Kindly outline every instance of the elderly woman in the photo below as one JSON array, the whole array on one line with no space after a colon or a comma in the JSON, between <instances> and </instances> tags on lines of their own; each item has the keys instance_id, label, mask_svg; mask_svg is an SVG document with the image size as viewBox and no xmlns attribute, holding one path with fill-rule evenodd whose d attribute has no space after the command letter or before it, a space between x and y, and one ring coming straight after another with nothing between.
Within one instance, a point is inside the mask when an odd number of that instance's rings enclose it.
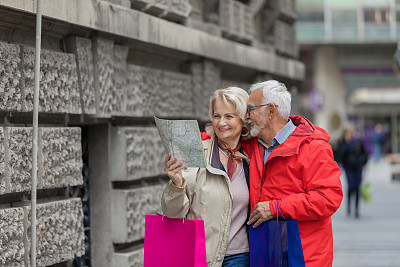
<instances>
[{"instance_id":1,"label":"elderly woman","mask_svg":"<svg viewBox=\"0 0 400 267\"><path fill-rule=\"evenodd\" d=\"M249 266L249 252L247 228L246 224L249 213L249 192L248 185L249 181L247 157L241 153L240 139L249 137L249 129L245 121L248 94L242 89L234 87L217 90L213 95L210 102L210 115L214 132L211 139L206 140L202 143L206 148L206 154L207 168L186 168L179 162L167 155L165 162L165 173L171 179L164 190L161 201L163 213L167 216L173 218L183 218L204 220L206 242L207 266L229 266L242 267Z\"/></svg>"}]
</instances>

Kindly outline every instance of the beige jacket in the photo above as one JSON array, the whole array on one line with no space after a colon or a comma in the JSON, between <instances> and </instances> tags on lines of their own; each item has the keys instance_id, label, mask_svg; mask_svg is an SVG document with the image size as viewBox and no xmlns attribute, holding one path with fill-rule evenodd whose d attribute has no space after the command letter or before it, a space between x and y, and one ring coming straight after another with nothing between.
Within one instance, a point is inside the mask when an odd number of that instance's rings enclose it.
<instances>
[{"instance_id":1,"label":"beige jacket","mask_svg":"<svg viewBox=\"0 0 400 267\"><path fill-rule=\"evenodd\" d=\"M226 252L231 222L233 194L230 181L228 175L223 171L210 166L212 151L214 142L214 138L203 141L203 145L208 148L206 154L207 164L207 168L189 168L183 171L184 183L182 188L176 186L170 181L164 189L161 201L162 211L167 217L176 218L182 218L186 216L187 219L204 220L205 230L207 262L207 267L217 267L221 266Z\"/></svg>"}]
</instances>

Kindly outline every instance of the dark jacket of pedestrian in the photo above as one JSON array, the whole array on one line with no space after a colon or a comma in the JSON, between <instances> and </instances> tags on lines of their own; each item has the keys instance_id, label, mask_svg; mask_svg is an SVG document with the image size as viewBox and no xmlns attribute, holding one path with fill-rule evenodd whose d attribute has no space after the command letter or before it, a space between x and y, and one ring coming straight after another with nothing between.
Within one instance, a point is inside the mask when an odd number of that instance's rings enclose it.
<instances>
[{"instance_id":1,"label":"dark jacket of pedestrian","mask_svg":"<svg viewBox=\"0 0 400 267\"><path fill-rule=\"evenodd\" d=\"M351 212L351 200L354 194L355 196L355 216L359 218L359 203L360 187L362 179L362 174L363 168L368 161L369 156L364 144L362 140L355 135L355 128L351 126L346 129L344 136L337 149L336 153L336 160L341 163L345 171L348 184L348 197L347 212L349 216Z\"/></svg>"}]
</instances>

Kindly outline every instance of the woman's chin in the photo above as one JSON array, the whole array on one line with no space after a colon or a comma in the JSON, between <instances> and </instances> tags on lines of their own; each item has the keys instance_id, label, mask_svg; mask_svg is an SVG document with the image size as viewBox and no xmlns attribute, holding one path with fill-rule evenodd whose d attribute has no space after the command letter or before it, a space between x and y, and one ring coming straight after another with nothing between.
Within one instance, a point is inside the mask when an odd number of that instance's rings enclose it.
<instances>
[{"instance_id":1,"label":"woman's chin","mask_svg":"<svg viewBox=\"0 0 400 267\"><path fill-rule=\"evenodd\" d=\"M225 142L228 141L232 140L236 140L236 139L240 138L240 133L235 135L229 132L217 132L216 134L219 140L221 140Z\"/></svg>"}]
</instances>

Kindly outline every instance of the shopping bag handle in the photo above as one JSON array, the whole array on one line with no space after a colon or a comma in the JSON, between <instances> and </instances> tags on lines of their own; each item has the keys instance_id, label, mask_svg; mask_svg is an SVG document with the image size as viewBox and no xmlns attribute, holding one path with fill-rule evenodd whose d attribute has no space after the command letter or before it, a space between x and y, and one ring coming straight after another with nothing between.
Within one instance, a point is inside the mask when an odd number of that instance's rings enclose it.
<instances>
[{"instance_id":1,"label":"shopping bag handle","mask_svg":"<svg viewBox=\"0 0 400 267\"><path fill-rule=\"evenodd\" d=\"M156 215L161 216L162 216L162 222L164 217L165 217L169 218L163 214L161 214L157 212L156 211ZM186 216L182 219L183 221L183 225L185 222Z\"/></svg>"},{"instance_id":2,"label":"shopping bag handle","mask_svg":"<svg viewBox=\"0 0 400 267\"><path fill-rule=\"evenodd\" d=\"M284 220L285 218L285 217L280 210L278 204L280 200L281 199L278 199L276 204L277 216L276 215L277 219L277 223L279 224L279 212L282 216Z\"/></svg>"}]
</instances>

